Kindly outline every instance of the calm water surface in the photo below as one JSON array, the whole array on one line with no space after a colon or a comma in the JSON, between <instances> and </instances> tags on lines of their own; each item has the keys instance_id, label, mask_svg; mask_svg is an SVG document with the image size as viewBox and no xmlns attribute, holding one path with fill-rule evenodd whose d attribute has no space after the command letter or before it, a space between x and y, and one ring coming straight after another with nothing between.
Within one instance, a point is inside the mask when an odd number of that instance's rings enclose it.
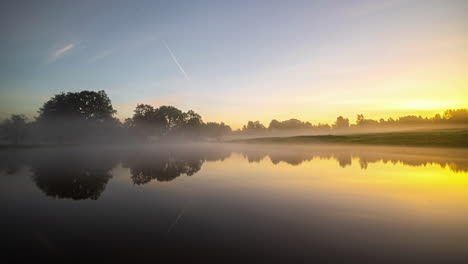
<instances>
[{"instance_id":1,"label":"calm water surface","mask_svg":"<svg viewBox=\"0 0 468 264\"><path fill-rule=\"evenodd\" d=\"M169 261L257 263L333 262L388 263L468 263L468 150L448 149L349 146L313 146L205 144L201 145L59 148L0 151L1 258L7 262L23 262L28 259L69 261L139 261L158 262Z\"/></svg>"}]
</instances>

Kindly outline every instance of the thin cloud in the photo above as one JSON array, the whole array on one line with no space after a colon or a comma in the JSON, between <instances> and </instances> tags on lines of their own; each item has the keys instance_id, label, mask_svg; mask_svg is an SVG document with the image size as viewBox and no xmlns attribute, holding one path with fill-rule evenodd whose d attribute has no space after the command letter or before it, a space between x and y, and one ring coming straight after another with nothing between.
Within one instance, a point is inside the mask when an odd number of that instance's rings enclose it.
<instances>
[{"instance_id":1,"label":"thin cloud","mask_svg":"<svg viewBox=\"0 0 468 264\"><path fill-rule=\"evenodd\" d=\"M71 43L54 51L52 53L49 58L48 63L50 63L56 60L60 57L69 52L76 47L76 45L75 43Z\"/></svg>"},{"instance_id":2,"label":"thin cloud","mask_svg":"<svg viewBox=\"0 0 468 264\"><path fill-rule=\"evenodd\" d=\"M164 46L166 47L172 58L174 62L178 67L183 75L184 75L186 79L190 81L190 78L185 71L178 61L177 59L169 47L166 43L166 42L163 41Z\"/></svg>"}]
</instances>

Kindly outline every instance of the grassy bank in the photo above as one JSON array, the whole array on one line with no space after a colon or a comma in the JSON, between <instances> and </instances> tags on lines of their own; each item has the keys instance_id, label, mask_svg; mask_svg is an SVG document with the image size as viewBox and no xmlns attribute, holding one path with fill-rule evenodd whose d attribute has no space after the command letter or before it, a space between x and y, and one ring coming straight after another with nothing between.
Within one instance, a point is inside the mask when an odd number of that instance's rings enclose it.
<instances>
[{"instance_id":1,"label":"grassy bank","mask_svg":"<svg viewBox=\"0 0 468 264\"><path fill-rule=\"evenodd\" d=\"M412 146L443 147L455 147L468 148L468 129L464 129L460 130L451 130L429 131L405 132L377 133L365 134L335 135L305 136L283 137L279 137L257 138L231 141L231 142L246 143L277 143L300 144L308 144L312 143L319 144L356 144L379 145Z\"/></svg>"}]
</instances>

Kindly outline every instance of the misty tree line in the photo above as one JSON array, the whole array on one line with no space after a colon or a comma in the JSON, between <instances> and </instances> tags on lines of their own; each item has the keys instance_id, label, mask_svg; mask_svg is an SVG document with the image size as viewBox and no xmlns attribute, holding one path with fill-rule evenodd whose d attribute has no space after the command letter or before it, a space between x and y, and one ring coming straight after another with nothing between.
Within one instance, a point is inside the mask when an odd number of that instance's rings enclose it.
<instances>
[{"instance_id":1,"label":"misty tree line","mask_svg":"<svg viewBox=\"0 0 468 264\"><path fill-rule=\"evenodd\" d=\"M0 134L3 140L8 140L11 144L30 143L41 143L62 144L132 142L184 137L196 139L203 138L219 138L231 132L231 128L223 123L208 122L204 123L200 115L193 111L184 112L172 106L162 106L158 108L143 104L138 104L132 117L127 119L123 123L115 117L116 111L105 91L82 91L76 92L60 93L49 99L38 111L38 115L33 122L28 122L24 115L14 115L0 123Z\"/></svg>"},{"instance_id":2,"label":"misty tree line","mask_svg":"<svg viewBox=\"0 0 468 264\"><path fill-rule=\"evenodd\" d=\"M202 138L219 138L231 132L231 128L223 123L208 122L208 123L203 122L202 117L197 113L191 110L184 112L172 106L162 106L158 108L145 104L138 104L135 110L132 118L127 118L123 124L122 127L136 137L141 138L164 137Z\"/></svg>"},{"instance_id":3,"label":"misty tree line","mask_svg":"<svg viewBox=\"0 0 468 264\"><path fill-rule=\"evenodd\" d=\"M337 117L336 121L332 125L319 123L316 125L296 119L292 119L281 121L273 119L267 127L258 121L250 121L238 132L255 134L259 133L281 131L289 131L293 130L316 134L321 133L327 133L353 131L359 132L359 130L369 131L383 129L392 129L412 127L431 127L436 128L445 125L468 125L468 109L457 109L453 110L446 110L443 115L437 114L433 117L426 117L411 115L400 117L396 119L390 118L386 120L382 118L378 120L368 119L361 114L357 115L355 124L351 124L349 119L342 116Z\"/></svg>"},{"instance_id":4,"label":"misty tree line","mask_svg":"<svg viewBox=\"0 0 468 264\"><path fill-rule=\"evenodd\" d=\"M31 143L49 143L53 144L76 143L145 142L172 139L219 139L225 136L265 134L286 131L300 131L304 133L316 134L365 129L394 128L412 126L427 126L436 127L440 125L455 124L468 124L468 109L447 110L442 116L438 114L431 118L410 115L395 119L379 120L367 119L362 115L357 115L356 124L351 124L348 118L339 116L333 124L320 124L315 125L295 119L291 119L284 121L272 120L268 127L257 121L250 121L240 129L233 131L230 126L223 123L209 122L205 123L199 114L191 110L184 112L172 106L165 106L155 107L145 104L137 104L132 117L127 119L123 123L115 117L116 111L105 91L83 91L79 92L58 93L51 98L39 109L38 114L34 121L29 122L24 115L13 115L0 123L0 136L3 141L7 141L12 144Z\"/></svg>"}]
</instances>

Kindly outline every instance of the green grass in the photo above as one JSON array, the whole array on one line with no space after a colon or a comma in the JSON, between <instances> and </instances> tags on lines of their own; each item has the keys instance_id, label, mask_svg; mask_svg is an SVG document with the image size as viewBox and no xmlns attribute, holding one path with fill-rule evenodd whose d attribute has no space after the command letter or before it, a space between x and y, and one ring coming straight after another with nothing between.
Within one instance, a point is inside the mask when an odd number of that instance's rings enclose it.
<instances>
[{"instance_id":1,"label":"green grass","mask_svg":"<svg viewBox=\"0 0 468 264\"><path fill-rule=\"evenodd\" d=\"M242 140L236 140L230 142L249 143L278 143L301 144L307 144L311 143L320 144L326 143L333 144L356 144L379 145L412 146L443 147L453 147L468 148L468 129L462 130L450 130L428 131L406 132L377 133L365 134L335 135L305 136L283 137L278 137L258 138Z\"/></svg>"}]
</instances>

